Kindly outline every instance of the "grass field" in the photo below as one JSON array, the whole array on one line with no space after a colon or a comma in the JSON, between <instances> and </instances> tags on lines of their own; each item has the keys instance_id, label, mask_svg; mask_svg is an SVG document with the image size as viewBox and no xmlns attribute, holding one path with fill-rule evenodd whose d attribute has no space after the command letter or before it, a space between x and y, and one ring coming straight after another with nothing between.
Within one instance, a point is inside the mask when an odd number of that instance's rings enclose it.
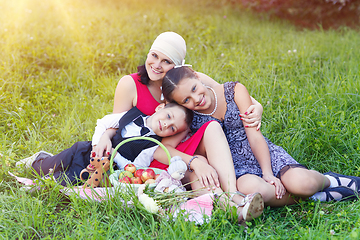
<instances>
[{"instance_id":1,"label":"grass field","mask_svg":"<svg viewBox=\"0 0 360 240\"><path fill-rule=\"evenodd\" d=\"M97 119L112 111L114 90L120 77L135 72L138 65L143 64L148 50L156 36L164 31L174 31L183 36L187 43L187 53L186 62L192 64L195 71L204 72L219 82L236 81L243 83L264 108L262 131L273 142L284 147L296 160L310 168L325 172L330 170L347 174L360 176L360 72L359 31L344 28L334 31L314 31L299 29L285 22L270 22L264 17L260 19L241 9L226 5L225 1L185 0L178 1L110 0L105 1L95 0L0 0L0 149L1 157L0 180L0 239L236 239L358 239L360 235L360 202L331 203L303 202L298 205L274 209L267 208L263 216L250 223L247 230L228 220L226 214L219 210L214 211L214 218L208 223L198 227L181 219L172 221L132 208L123 208L118 205L119 199L102 204L73 199L69 202L57 191L59 186L54 186L46 191L33 194L24 193L8 175L8 171L24 176L30 176L28 172L15 168L15 162L40 150L57 153L77 142L91 139Z\"/></svg>"}]
</instances>

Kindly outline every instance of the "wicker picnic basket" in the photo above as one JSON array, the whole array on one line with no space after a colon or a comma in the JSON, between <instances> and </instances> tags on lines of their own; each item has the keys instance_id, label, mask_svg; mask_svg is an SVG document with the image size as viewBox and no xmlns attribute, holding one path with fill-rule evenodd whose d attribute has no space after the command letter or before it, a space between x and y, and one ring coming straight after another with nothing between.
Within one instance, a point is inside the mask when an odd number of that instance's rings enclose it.
<instances>
[{"instance_id":1,"label":"wicker picnic basket","mask_svg":"<svg viewBox=\"0 0 360 240\"><path fill-rule=\"evenodd\" d=\"M138 140L146 140L154 142L162 148L165 152L167 156L170 165L170 163L171 155L164 145L159 141L150 137L140 136L138 137L134 137L124 140L117 145L114 150L111 156L110 161L110 167L111 165L112 167L114 162L114 158L118 149L123 145L131 141ZM110 168L110 174L109 178L111 183L114 187L125 189L130 189L132 188L135 192L136 193L139 186L143 185L141 184L131 184L123 183L119 182L119 174L125 170L115 170L111 167ZM163 170L155 168L151 168L156 172L154 173L159 174L165 170ZM155 188L156 184L152 183L153 184L149 184L149 188ZM144 168L142 169L146 169L148 168Z\"/></svg>"}]
</instances>

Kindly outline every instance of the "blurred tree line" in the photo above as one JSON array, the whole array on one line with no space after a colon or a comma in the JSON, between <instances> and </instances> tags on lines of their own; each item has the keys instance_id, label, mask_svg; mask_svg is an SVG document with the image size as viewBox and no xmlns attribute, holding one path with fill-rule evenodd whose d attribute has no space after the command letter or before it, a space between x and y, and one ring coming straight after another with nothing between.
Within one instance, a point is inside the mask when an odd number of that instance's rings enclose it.
<instances>
[{"instance_id":1,"label":"blurred tree line","mask_svg":"<svg viewBox=\"0 0 360 240\"><path fill-rule=\"evenodd\" d=\"M270 17L277 17L288 20L299 26L310 28L319 28L320 26L324 29L335 28L335 29L341 26L345 26L357 28L360 24L360 0L228 0L233 4L240 4L244 7L260 13L268 13Z\"/></svg>"}]
</instances>

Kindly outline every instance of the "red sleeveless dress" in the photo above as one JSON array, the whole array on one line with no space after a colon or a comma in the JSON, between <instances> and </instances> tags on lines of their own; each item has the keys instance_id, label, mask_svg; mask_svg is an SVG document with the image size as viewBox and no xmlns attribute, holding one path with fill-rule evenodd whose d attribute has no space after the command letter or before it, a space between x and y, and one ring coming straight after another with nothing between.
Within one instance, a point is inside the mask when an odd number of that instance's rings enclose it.
<instances>
[{"instance_id":1,"label":"red sleeveless dress","mask_svg":"<svg viewBox=\"0 0 360 240\"><path fill-rule=\"evenodd\" d=\"M139 110L147 115L152 115L155 111L155 109L160 103L156 101L145 84L140 83L140 76L136 73L130 75L134 80L137 90L137 104L136 106ZM205 130L209 123L209 121L201 126L190 138L185 141L180 143L176 148L178 150L189 155L193 155L195 152L203 136ZM163 170L167 169L168 165L162 163L156 160L153 160L149 167L158 168Z\"/></svg>"}]
</instances>

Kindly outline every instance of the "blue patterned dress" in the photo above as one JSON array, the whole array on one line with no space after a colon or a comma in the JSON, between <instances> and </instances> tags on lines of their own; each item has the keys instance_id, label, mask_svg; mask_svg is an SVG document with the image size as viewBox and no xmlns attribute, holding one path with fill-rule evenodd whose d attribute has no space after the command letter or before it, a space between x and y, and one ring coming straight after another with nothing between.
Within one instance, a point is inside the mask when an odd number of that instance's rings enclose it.
<instances>
[{"instance_id":1,"label":"blue patterned dress","mask_svg":"<svg viewBox=\"0 0 360 240\"><path fill-rule=\"evenodd\" d=\"M234 100L234 88L237 82L228 82L224 84L224 93L227 104L227 109L225 115L224 120L222 121L211 116L206 116L200 115L195 112L194 119L190 130L195 131L200 128L203 124L211 120L215 120L220 123L226 136L231 152L234 164L236 179L245 174L253 174L262 177L262 171L260 166L252 151L246 135L245 129L239 115L240 112ZM296 161L281 147L274 144L265 138L269 148L270 153L272 170L274 175L278 177L288 169L292 167L304 167Z\"/></svg>"}]
</instances>

